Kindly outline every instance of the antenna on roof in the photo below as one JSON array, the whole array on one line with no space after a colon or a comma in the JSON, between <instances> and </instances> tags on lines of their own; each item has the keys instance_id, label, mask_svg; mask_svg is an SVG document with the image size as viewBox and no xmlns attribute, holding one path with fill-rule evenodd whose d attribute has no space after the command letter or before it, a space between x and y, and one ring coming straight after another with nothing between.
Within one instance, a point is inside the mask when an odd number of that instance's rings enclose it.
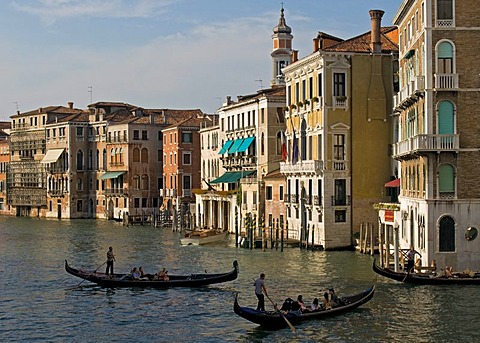
<instances>
[{"instance_id":1,"label":"antenna on roof","mask_svg":"<svg viewBox=\"0 0 480 343\"><path fill-rule=\"evenodd\" d=\"M93 86L88 86L88 91L90 94L90 105L92 102L93 90Z\"/></svg>"},{"instance_id":2,"label":"antenna on roof","mask_svg":"<svg viewBox=\"0 0 480 343\"><path fill-rule=\"evenodd\" d=\"M16 106L16 110L17 114L19 110L18 102L15 101L11 103L14 103Z\"/></svg>"},{"instance_id":3,"label":"antenna on roof","mask_svg":"<svg viewBox=\"0 0 480 343\"><path fill-rule=\"evenodd\" d=\"M258 79L253 81L261 82L260 83L260 89L263 89L263 80L261 79Z\"/></svg>"}]
</instances>

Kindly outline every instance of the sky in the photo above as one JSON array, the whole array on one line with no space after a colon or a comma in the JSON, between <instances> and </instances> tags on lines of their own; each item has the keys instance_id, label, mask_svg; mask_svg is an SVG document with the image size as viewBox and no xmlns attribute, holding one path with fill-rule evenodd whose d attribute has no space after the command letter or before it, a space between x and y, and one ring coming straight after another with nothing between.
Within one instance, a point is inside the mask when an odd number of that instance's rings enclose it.
<instances>
[{"instance_id":1,"label":"sky","mask_svg":"<svg viewBox=\"0 0 480 343\"><path fill-rule=\"evenodd\" d=\"M269 88L272 76L272 63L271 59L273 27L277 25L283 1L287 25L292 28L293 48L299 51L299 59L312 53L313 39L319 30L346 40L370 30L369 9L380 9L386 11L381 24L389 27L403 0L147 0L0 0L0 120L7 121L17 110L24 112L47 106L64 105L71 101L76 108L86 108L88 104L100 101L119 101L146 108L199 109L206 113L215 113L229 95L235 100L238 95L251 94L262 88Z\"/></svg>"}]
</instances>

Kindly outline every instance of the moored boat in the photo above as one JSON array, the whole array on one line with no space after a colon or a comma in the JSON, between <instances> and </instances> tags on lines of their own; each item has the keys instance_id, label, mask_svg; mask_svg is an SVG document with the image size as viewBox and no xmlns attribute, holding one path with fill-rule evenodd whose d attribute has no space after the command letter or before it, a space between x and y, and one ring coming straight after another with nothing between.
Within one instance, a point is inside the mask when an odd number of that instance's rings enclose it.
<instances>
[{"instance_id":1,"label":"moored boat","mask_svg":"<svg viewBox=\"0 0 480 343\"><path fill-rule=\"evenodd\" d=\"M413 273L415 272L408 273L403 271L399 272L396 272L388 268L378 266L374 259L373 266L373 270L378 274L391 279L401 282L414 284L431 285L461 284L466 285L480 285L480 273L453 273L452 276L436 275L432 273Z\"/></svg>"},{"instance_id":2,"label":"moored boat","mask_svg":"<svg viewBox=\"0 0 480 343\"><path fill-rule=\"evenodd\" d=\"M275 311L259 311L252 308L239 306L237 293L234 303L234 312L238 315L254 323L258 324L267 329L274 330L284 328L288 326L288 322L293 325L297 323L313 320L319 320L348 312L357 308L371 300L373 298L375 290L375 285L361 292L350 296L340 297L341 305L336 305L331 309L325 310L323 309L309 312L291 311L284 313L279 310Z\"/></svg>"},{"instance_id":3,"label":"moored boat","mask_svg":"<svg viewBox=\"0 0 480 343\"><path fill-rule=\"evenodd\" d=\"M122 274L115 274L111 276L97 271L87 271L71 267L65 259L65 269L67 273L80 278L97 284L103 287L109 288L128 287L140 287L144 288L148 287L155 288L192 287L196 287L221 283L237 279L239 267L237 261L233 261L233 270L225 273L210 274L206 273L183 275L179 275L169 274L169 280L156 280L155 278L149 279L148 278L139 280L132 278L130 273Z\"/></svg>"},{"instance_id":4,"label":"moored boat","mask_svg":"<svg viewBox=\"0 0 480 343\"><path fill-rule=\"evenodd\" d=\"M219 242L226 241L228 236L228 232L224 231L208 230L201 230L197 231L192 231L186 234L184 238L181 238L181 245L202 245Z\"/></svg>"}]
</instances>

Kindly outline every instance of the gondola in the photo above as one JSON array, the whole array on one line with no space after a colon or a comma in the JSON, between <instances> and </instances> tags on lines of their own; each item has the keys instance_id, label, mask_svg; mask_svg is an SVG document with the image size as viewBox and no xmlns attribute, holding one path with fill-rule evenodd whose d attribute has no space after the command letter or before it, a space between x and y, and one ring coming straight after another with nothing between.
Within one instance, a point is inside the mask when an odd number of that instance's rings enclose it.
<instances>
[{"instance_id":1,"label":"gondola","mask_svg":"<svg viewBox=\"0 0 480 343\"><path fill-rule=\"evenodd\" d=\"M65 269L67 273L80 278L97 284L102 287L109 288L129 287L156 288L191 287L196 287L227 282L237 279L239 267L237 261L233 261L233 270L225 273L211 274L204 273L200 274L180 275L173 275L169 274L169 281L151 279L137 280L131 278L130 273L124 274L115 274L112 276L107 275L104 273L93 271L87 271L73 268L69 266L67 260L65 260Z\"/></svg>"},{"instance_id":2,"label":"gondola","mask_svg":"<svg viewBox=\"0 0 480 343\"><path fill-rule=\"evenodd\" d=\"M342 305L335 305L332 309L315 311L302 313L299 311L290 311L286 313L279 313L279 311L259 311L255 309L246 307L241 307L238 302L238 293L235 297L234 306L234 312L238 315L269 330L275 330L287 327L287 322L285 318L293 325L297 323L314 320L318 320L342 314L357 308L371 300L374 297L375 287L373 286L357 294L351 296L341 297Z\"/></svg>"},{"instance_id":3,"label":"gondola","mask_svg":"<svg viewBox=\"0 0 480 343\"><path fill-rule=\"evenodd\" d=\"M401 282L413 284L430 285L445 285L452 284L475 285L480 285L480 273L473 273L472 276L462 273L455 273L450 278L442 275L439 276L431 273L418 273L396 272L388 268L383 268L377 265L376 261L374 259L373 266L373 271L382 276Z\"/></svg>"}]
</instances>

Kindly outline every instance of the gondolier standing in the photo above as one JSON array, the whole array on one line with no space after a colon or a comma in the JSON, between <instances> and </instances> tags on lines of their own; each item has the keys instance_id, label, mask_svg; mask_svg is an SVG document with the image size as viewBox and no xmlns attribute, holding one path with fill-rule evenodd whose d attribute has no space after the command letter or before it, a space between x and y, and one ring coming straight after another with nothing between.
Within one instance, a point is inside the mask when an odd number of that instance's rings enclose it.
<instances>
[{"instance_id":1,"label":"gondolier standing","mask_svg":"<svg viewBox=\"0 0 480 343\"><path fill-rule=\"evenodd\" d=\"M419 254L416 250L415 251L413 246L411 246L409 251L408 251L406 255L407 257L407 273L409 273L413 272L415 255L417 254L421 257L420 252Z\"/></svg>"},{"instance_id":2,"label":"gondolier standing","mask_svg":"<svg viewBox=\"0 0 480 343\"><path fill-rule=\"evenodd\" d=\"M265 274L261 273L259 278L257 280L256 279L254 284L255 288L255 293L258 299L257 311L258 310L265 311L265 299L264 295L268 296L267 291L265 285Z\"/></svg>"},{"instance_id":3,"label":"gondolier standing","mask_svg":"<svg viewBox=\"0 0 480 343\"><path fill-rule=\"evenodd\" d=\"M111 247L109 247L109 249L107 253L107 258L106 275L109 275L109 271L110 271L110 275L113 275L114 271L114 265L115 257L113 253L113 248Z\"/></svg>"}]
</instances>

